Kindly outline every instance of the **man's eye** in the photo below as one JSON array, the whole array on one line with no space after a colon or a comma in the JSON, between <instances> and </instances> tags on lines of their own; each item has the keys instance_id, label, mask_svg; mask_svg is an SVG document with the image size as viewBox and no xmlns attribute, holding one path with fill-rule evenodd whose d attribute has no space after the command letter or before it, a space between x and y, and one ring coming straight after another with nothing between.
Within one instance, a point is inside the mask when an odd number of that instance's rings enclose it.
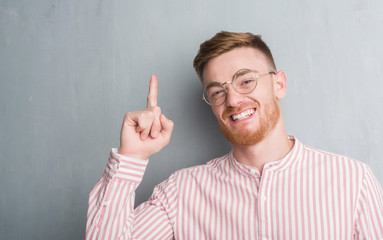
<instances>
[{"instance_id":1,"label":"man's eye","mask_svg":"<svg viewBox=\"0 0 383 240\"><path fill-rule=\"evenodd\" d=\"M225 93L226 92L222 89L218 90L216 90L212 91L210 95L212 99L213 98L218 98L224 95Z\"/></svg>"},{"instance_id":2,"label":"man's eye","mask_svg":"<svg viewBox=\"0 0 383 240\"><path fill-rule=\"evenodd\" d=\"M245 79L244 79L240 81L238 87L239 89L243 89L252 88L256 83L255 79L249 78Z\"/></svg>"},{"instance_id":3,"label":"man's eye","mask_svg":"<svg viewBox=\"0 0 383 240\"><path fill-rule=\"evenodd\" d=\"M241 85L246 85L254 83L254 79L245 79L247 80L243 80L241 83Z\"/></svg>"}]
</instances>

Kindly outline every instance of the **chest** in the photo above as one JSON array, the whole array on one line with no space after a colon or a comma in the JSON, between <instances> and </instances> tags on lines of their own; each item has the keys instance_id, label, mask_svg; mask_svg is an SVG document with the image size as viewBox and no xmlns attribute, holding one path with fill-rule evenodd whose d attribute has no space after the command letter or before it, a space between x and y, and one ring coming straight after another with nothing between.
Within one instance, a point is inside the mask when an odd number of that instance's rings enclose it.
<instances>
[{"instance_id":1,"label":"chest","mask_svg":"<svg viewBox=\"0 0 383 240\"><path fill-rule=\"evenodd\" d=\"M215 174L203 176L197 176L186 181L180 192L180 205L178 210L176 236L180 239L309 239L351 239L353 232L355 201L354 190L340 178L334 175L330 175L300 171L301 172L264 172L262 177L247 175L227 175Z\"/></svg>"}]
</instances>

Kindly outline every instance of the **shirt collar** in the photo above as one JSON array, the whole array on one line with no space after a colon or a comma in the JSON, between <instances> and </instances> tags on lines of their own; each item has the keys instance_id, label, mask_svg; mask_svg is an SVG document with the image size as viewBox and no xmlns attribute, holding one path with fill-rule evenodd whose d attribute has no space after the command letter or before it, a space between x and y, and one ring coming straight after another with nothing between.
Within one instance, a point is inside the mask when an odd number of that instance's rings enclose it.
<instances>
[{"instance_id":1,"label":"shirt collar","mask_svg":"<svg viewBox=\"0 0 383 240\"><path fill-rule=\"evenodd\" d=\"M281 171L287 168L294 162L299 160L303 154L303 145L298 139L293 136L289 136L287 137L291 140L295 142L293 147L288 154L281 159L276 161L273 161L268 163L264 166L263 170L272 171ZM260 177L260 174L258 169L244 165L240 163L234 158L232 150L229 154L228 160L230 164L230 165L233 169L241 174Z\"/></svg>"}]
</instances>

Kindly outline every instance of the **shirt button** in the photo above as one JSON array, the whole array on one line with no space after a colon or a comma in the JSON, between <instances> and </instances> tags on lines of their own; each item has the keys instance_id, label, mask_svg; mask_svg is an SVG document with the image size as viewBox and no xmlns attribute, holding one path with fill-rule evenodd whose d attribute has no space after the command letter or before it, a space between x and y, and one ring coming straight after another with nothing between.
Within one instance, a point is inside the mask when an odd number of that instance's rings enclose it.
<instances>
[{"instance_id":1,"label":"shirt button","mask_svg":"<svg viewBox=\"0 0 383 240\"><path fill-rule=\"evenodd\" d=\"M263 193L262 197L262 201L266 201L266 199L267 199L265 195ZM266 239L266 238L265 237L265 239Z\"/></svg>"},{"instance_id":2,"label":"shirt button","mask_svg":"<svg viewBox=\"0 0 383 240\"><path fill-rule=\"evenodd\" d=\"M113 170L117 171L118 170L118 166L117 163L113 163L111 166Z\"/></svg>"},{"instance_id":3,"label":"shirt button","mask_svg":"<svg viewBox=\"0 0 383 240\"><path fill-rule=\"evenodd\" d=\"M256 174L256 170L255 169L251 169L250 172L253 176L254 175Z\"/></svg>"}]
</instances>

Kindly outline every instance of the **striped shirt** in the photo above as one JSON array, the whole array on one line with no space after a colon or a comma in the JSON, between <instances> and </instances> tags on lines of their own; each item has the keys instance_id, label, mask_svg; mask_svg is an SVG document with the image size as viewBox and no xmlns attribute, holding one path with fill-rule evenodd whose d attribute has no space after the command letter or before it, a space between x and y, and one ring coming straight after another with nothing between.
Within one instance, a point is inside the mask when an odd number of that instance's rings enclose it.
<instances>
[{"instance_id":1,"label":"striped shirt","mask_svg":"<svg viewBox=\"0 0 383 240\"><path fill-rule=\"evenodd\" d=\"M86 239L292 239L383 239L383 196L382 189L367 165L343 156L321 151L304 145L296 139L292 138L295 143L293 148L283 159L265 164L262 174L255 168L245 166L236 161L231 153L210 161L204 165L180 170L171 175L167 180L156 186L150 199L134 209L135 190L141 181L148 161L129 158L117 154L115 148L112 151L103 176L90 193L86 232Z\"/></svg>"}]
</instances>

